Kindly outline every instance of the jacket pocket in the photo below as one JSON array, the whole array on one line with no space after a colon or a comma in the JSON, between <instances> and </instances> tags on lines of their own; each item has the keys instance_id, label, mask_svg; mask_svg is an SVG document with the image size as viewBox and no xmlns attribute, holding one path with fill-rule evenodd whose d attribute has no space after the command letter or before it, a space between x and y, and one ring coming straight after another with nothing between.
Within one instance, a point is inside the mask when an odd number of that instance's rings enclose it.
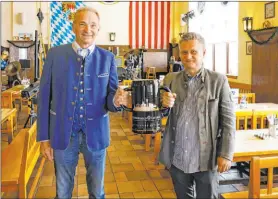
<instances>
[{"instance_id":1,"label":"jacket pocket","mask_svg":"<svg viewBox=\"0 0 278 199\"><path fill-rule=\"evenodd\" d=\"M55 115L56 115L56 111L55 113L54 111L50 109L50 112L49 110L50 114Z\"/></svg>"},{"instance_id":2,"label":"jacket pocket","mask_svg":"<svg viewBox=\"0 0 278 199\"><path fill-rule=\"evenodd\" d=\"M99 73L98 78L100 78L108 77L110 75L107 73L103 73L101 74L100 75Z\"/></svg>"}]
</instances>

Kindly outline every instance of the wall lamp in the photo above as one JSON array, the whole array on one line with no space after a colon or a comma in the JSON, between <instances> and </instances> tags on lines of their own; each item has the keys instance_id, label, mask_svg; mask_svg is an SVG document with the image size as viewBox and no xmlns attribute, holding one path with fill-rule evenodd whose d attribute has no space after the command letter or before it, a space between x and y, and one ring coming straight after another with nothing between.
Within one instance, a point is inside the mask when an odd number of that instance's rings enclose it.
<instances>
[{"instance_id":1,"label":"wall lamp","mask_svg":"<svg viewBox=\"0 0 278 199\"><path fill-rule=\"evenodd\" d=\"M243 28L245 32L253 31L252 30L253 22L253 18L251 17L246 17L244 18L243 19Z\"/></svg>"},{"instance_id":2,"label":"wall lamp","mask_svg":"<svg viewBox=\"0 0 278 199\"><path fill-rule=\"evenodd\" d=\"M110 41L115 41L116 35L116 33L114 32L110 32L109 35Z\"/></svg>"}]
</instances>

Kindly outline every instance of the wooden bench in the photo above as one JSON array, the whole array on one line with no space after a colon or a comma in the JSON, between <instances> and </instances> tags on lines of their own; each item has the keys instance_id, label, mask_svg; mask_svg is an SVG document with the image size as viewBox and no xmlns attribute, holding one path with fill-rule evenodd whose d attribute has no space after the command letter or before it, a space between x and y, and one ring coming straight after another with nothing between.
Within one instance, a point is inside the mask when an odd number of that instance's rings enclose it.
<instances>
[{"instance_id":1,"label":"wooden bench","mask_svg":"<svg viewBox=\"0 0 278 199\"><path fill-rule=\"evenodd\" d=\"M236 199L243 198L278 198L278 188L273 188L273 169L274 167L278 167L278 157L276 156L274 157L265 157L267 158L253 157L251 160L250 174L249 185L249 191L237 192L221 194L222 198L238 198ZM267 189L261 189L260 187L261 173L261 169L265 169L263 168L268 168L267 183Z\"/></svg>"},{"instance_id":2,"label":"wooden bench","mask_svg":"<svg viewBox=\"0 0 278 199\"><path fill-rule=\"evenodd\" d=\"M15 138L9 146L2 152L1 171L1 184L2 192L11 192L16 191L19 193L18 198L33 198L36 188L38 182L42 172L45 161L45 158L42 158L33 182L30 189L28 196L27 193L27 184L38 160L40 155L40 144L36 142L37 127L35 122L30 129L22 129Z\"/></svg>"}]
</instances>

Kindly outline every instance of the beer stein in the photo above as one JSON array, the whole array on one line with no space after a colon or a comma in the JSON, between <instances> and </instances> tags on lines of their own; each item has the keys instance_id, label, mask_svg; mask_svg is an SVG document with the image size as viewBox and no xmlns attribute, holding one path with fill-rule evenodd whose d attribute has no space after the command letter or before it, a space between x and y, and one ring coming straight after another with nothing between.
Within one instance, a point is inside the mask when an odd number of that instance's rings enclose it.
<instances>
[{"instance_id":1,"label":"beer stein","mask_svg":"<svg viewBox=\"0 0 278 199\"><path fill-rule=\"evenodd\" d=\"M160 87L159 80L155 79L144 79L140 80L133 80L130 88L125 88L124 91L131 91L132 95L132 107L130 108L123 106L122 107L124 110L132 112L132 131L137 134L152 134L161 131L161 120L163 116L163 112L170 108L162 108L160 101L160 89L164 90L167 92L171 92L170 88L164 87Z\"/></svg>"}]
</instances>

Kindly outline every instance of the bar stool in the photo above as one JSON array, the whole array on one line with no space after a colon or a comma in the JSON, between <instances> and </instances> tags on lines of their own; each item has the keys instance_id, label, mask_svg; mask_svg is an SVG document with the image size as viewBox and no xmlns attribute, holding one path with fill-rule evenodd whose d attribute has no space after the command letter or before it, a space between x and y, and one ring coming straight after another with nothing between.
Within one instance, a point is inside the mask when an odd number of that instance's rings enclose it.
<instances>
[{"instance_id":1,"label":"bar stool","mask_svg":"<svg viewBox=\"0 0 278 199\"><path fill-rule=\"evenodd\" d=\"M146 78L149 79L156 79L156 68L154 67L147 67L147 71Z\"/></svg>"}]
</instances>

